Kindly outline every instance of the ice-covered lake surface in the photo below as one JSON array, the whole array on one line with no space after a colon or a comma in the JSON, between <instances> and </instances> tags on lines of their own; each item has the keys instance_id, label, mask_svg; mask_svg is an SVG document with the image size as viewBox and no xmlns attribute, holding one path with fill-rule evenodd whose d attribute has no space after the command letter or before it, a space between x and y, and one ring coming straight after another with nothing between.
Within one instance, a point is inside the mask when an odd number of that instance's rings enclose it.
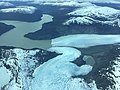
<instances>
[{"instance_id":1,"label":"ice-covered lake surface","mask_svg":"<svg viewBox=\"0 0 120 90\"><path fill-rule=\"evenodd\" d=\"M67 13L62 13L59 11L55 8L62 7L58 10L65 10L66 8L61 6L67 6L67 3L64 4L60 3L61 4L53 3L55 4L48 3L47 9L43 4L43 6L45 9L44 13L42 17L40 21L32 22L28 22L8 20L4 20L0 21L1 22L6 24L15 26L15 28L5 33L0 36L0 46L8 46L21 47L19 48L11 48L7 49L3 47L0 48L0 72L4 72L0 75L6 78L0 78L0 89L7 90L100 90L98 89L105 90L120 90L120 81L119 83L120 77L119 71L120 61L120 54L119 50L120 44L120 35L108 35L86 34L81 34L78 30L74 31L74 30L79 28L71 29L71 25L63 29L59 26L63 25L62 21L63 22L67 20L62 20L57 23L62 15L62 14L67 15L69 11L69 9ZM91 3L82 3L81 6L78 2L76 7L82 6L84 10L85 8L89 4L92 9L90 9L91 13L87 12L87 14L85 18L93 22L95 21L98 22L96 19L100 19L90 15L92 14L101 18L108 16L108 21L110 18L110 22L101 24L106 24L111 25L111 27L119 24L119 10L115 10L110 8L106 8L108 12L102 12L101 7L95 6ZM44 38L37 40L31 40L29 36L29 38L24 37L24 35L33 32L33 34L39 30L47 29L46 31L40 32L41 33L36 35L46 37L49 39ZM48 51L37 49L30 49L32 48L38 48L45 49ZM45 28L48 24L47 28L42 29L43 23ZM91 27L87 33L91 30L96 28ZM69 6L71 5L75 6L76 2L75 4L70 3ZM111 17L117 13L115 18ZM63 15L64 19L70 19L64 16ZM114 18L116 22L111 22ZM58 37L54 38L55 33ZM94 19L87 18L91 16ZM112 9L115 13L111 11ZM37 7L41 8L38 5ZM83 27L82 29L86 30ZM48 7L52 7L52 11L51 8ZM98 8L97 10L94 8ZM109 13L111 14L109 17ZM59 29L55 28L59 27ZM59 7L54 7L57 6ZM84 16L84 11L83 14Z\"/></svg>"}]
</instances>

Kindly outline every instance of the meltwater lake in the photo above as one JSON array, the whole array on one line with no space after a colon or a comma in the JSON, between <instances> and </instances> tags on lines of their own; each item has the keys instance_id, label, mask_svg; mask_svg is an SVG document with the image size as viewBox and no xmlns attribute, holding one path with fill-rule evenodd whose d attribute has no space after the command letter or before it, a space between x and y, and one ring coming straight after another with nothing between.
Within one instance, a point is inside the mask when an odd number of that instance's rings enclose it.
<instances>
[{"instance_id":1,"label":"meltwater lake","mask_svg":"<svg viewBox=\"0 0 120 90\"><path fill-rule=\"evenodd\" d=\"M8 20L4 20L0 21L0 22L4 23L8 25L12 25L16 27L16 28L13 29L5 33L0 36L0 46L11 46L23 48L27 49L36 48L47 49L51 47L51 40L32 40L28 38L25 38L24 35L28 33L37 31L38 30L42 29L42 25L45 23L52 22L53 20L53 16L47 14L43 14L43 15L40 21L34 22L26 22L18 21Z\"/></svg>"}]
</instances>

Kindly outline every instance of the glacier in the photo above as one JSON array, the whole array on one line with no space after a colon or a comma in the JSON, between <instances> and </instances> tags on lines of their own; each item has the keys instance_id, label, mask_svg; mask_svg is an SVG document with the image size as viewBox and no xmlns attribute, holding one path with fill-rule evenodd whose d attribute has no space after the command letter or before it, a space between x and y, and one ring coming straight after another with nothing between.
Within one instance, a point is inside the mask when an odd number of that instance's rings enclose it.
<instances>
[{"instance_id":1,"label":"glacier","mask_svg":"<svg viewBox=\"0 0 120 90\"><path fill-rule=\"evenodd\" d=\"M35 77L32 82L31 87L33 88L30 90L40 90L38 89L45 90L49 90L47 89L52 90L95 90L94 88L87 85L87 83L86 83L80 78L72 78L72 76L81 75L85 75L89 73L92 69L92 66L88 65L83 65L80 67L79 67L76 65L72 63L69 62L74 60L81 55L81 52L73 48L67 47L53 47L48 50L50 51L54 51L58 53L62 53L62 55L60 55L52 59L38 67L33 74L33 77ZM80 82L81 80L81 84Z\"/></svg>"}]
</instances>

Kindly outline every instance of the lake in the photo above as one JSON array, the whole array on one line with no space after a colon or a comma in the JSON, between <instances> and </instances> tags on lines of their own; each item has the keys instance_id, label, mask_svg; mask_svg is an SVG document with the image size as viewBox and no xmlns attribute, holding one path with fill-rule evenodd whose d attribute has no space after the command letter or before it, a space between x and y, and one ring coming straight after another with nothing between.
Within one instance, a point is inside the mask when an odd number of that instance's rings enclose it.
<instances>
[{"instance_id":1,"label":"lake","mask_svg":"<svg viewBox=\"0 0 120 90\"><path fill-rule=\"evenodd\" d=\"M0 21L1 22L6 24L15 26L16 28L13 29L5 33L0 36L0 46L11 46L23 48L27 49L36 48L47 49L51 47L51 40L32 40L24 37L24 35L28 33L37 31L38 30L42 29L42 25L45 23L52 22L53 20L53 16L47 14L43 14L43 15L40 21L34 22L24 22L20 21L4 20Z\"/></svg>"}]
</instances>

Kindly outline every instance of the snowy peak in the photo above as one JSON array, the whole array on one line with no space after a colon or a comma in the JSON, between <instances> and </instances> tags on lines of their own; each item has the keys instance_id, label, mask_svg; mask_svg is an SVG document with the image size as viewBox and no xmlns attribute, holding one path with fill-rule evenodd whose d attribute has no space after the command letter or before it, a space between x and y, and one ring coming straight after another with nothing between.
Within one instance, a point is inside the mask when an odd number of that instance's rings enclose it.
<instances>
[{"instance_id":1,"label":"snowy peak","mask_svg":"<svg viewBox=\"0 0 120 90\"><path fill-rule=\"evenodd\" d=\"M68 6L79 7L80 5L80 3L72 1L66 2L67 1L63 2L55 2L53 3L49 2L39 3L42 5L46 5L59 6ZM36 3L37 5L37 2L33 2Z\"/></svg>"},{"instance_id":2,"label":"snowy peak","mask_svg":"<svg viewBox=\"0 0 120 90\"><path fill-rule=\"evenodd\" d=\"M0 7L3 7L1 6L5 7L14 6L12 3L6 2L0 2Z\"/></svg>"},{"instance_id":3,"label":"snowy peak","mask_svg":"<svg viewBox=\"0 0 120 90\"><path fill-rule=\"evenodd\" d=\"M35 12L36 8L32 6L18 6L14 8L12 8L0 9L0 12L7 13L20 13L29 14L33 14Z\"/></svg>"},{"instance_id":4,"label":"snowy peak","mask_svg":"<svg viewBox=\"0 0 120 90\"><path fill-rule=\"evenodd\" d=\"M90 5L92 6L88 6L81 8L80 8L70 13L68 13L68 15L81 16L95 17L99 17L108 19L112 19L112 17L116 17L120 14L120 10L118 10L108 7L102 7L94 5Z\"/></svg>"},{"instance_id":5,"label":"snowy peak","mask_svg":"<svg viewBox=\"0 0 120 90\"><path fill-rule=\"evenodd\" d=\"M93 4L87 3L81 3L81 7L76 9L76 10L73 11L67 14L68 15L72 17L64 23L62 24L66 25L75 24L73 23L78 24L90 24L97 23L106 24L114 26L119 26L120 28L119 21L120 10L115 9L110 7L105 7L97 6Z\"/></svg>"}]
</instances>

